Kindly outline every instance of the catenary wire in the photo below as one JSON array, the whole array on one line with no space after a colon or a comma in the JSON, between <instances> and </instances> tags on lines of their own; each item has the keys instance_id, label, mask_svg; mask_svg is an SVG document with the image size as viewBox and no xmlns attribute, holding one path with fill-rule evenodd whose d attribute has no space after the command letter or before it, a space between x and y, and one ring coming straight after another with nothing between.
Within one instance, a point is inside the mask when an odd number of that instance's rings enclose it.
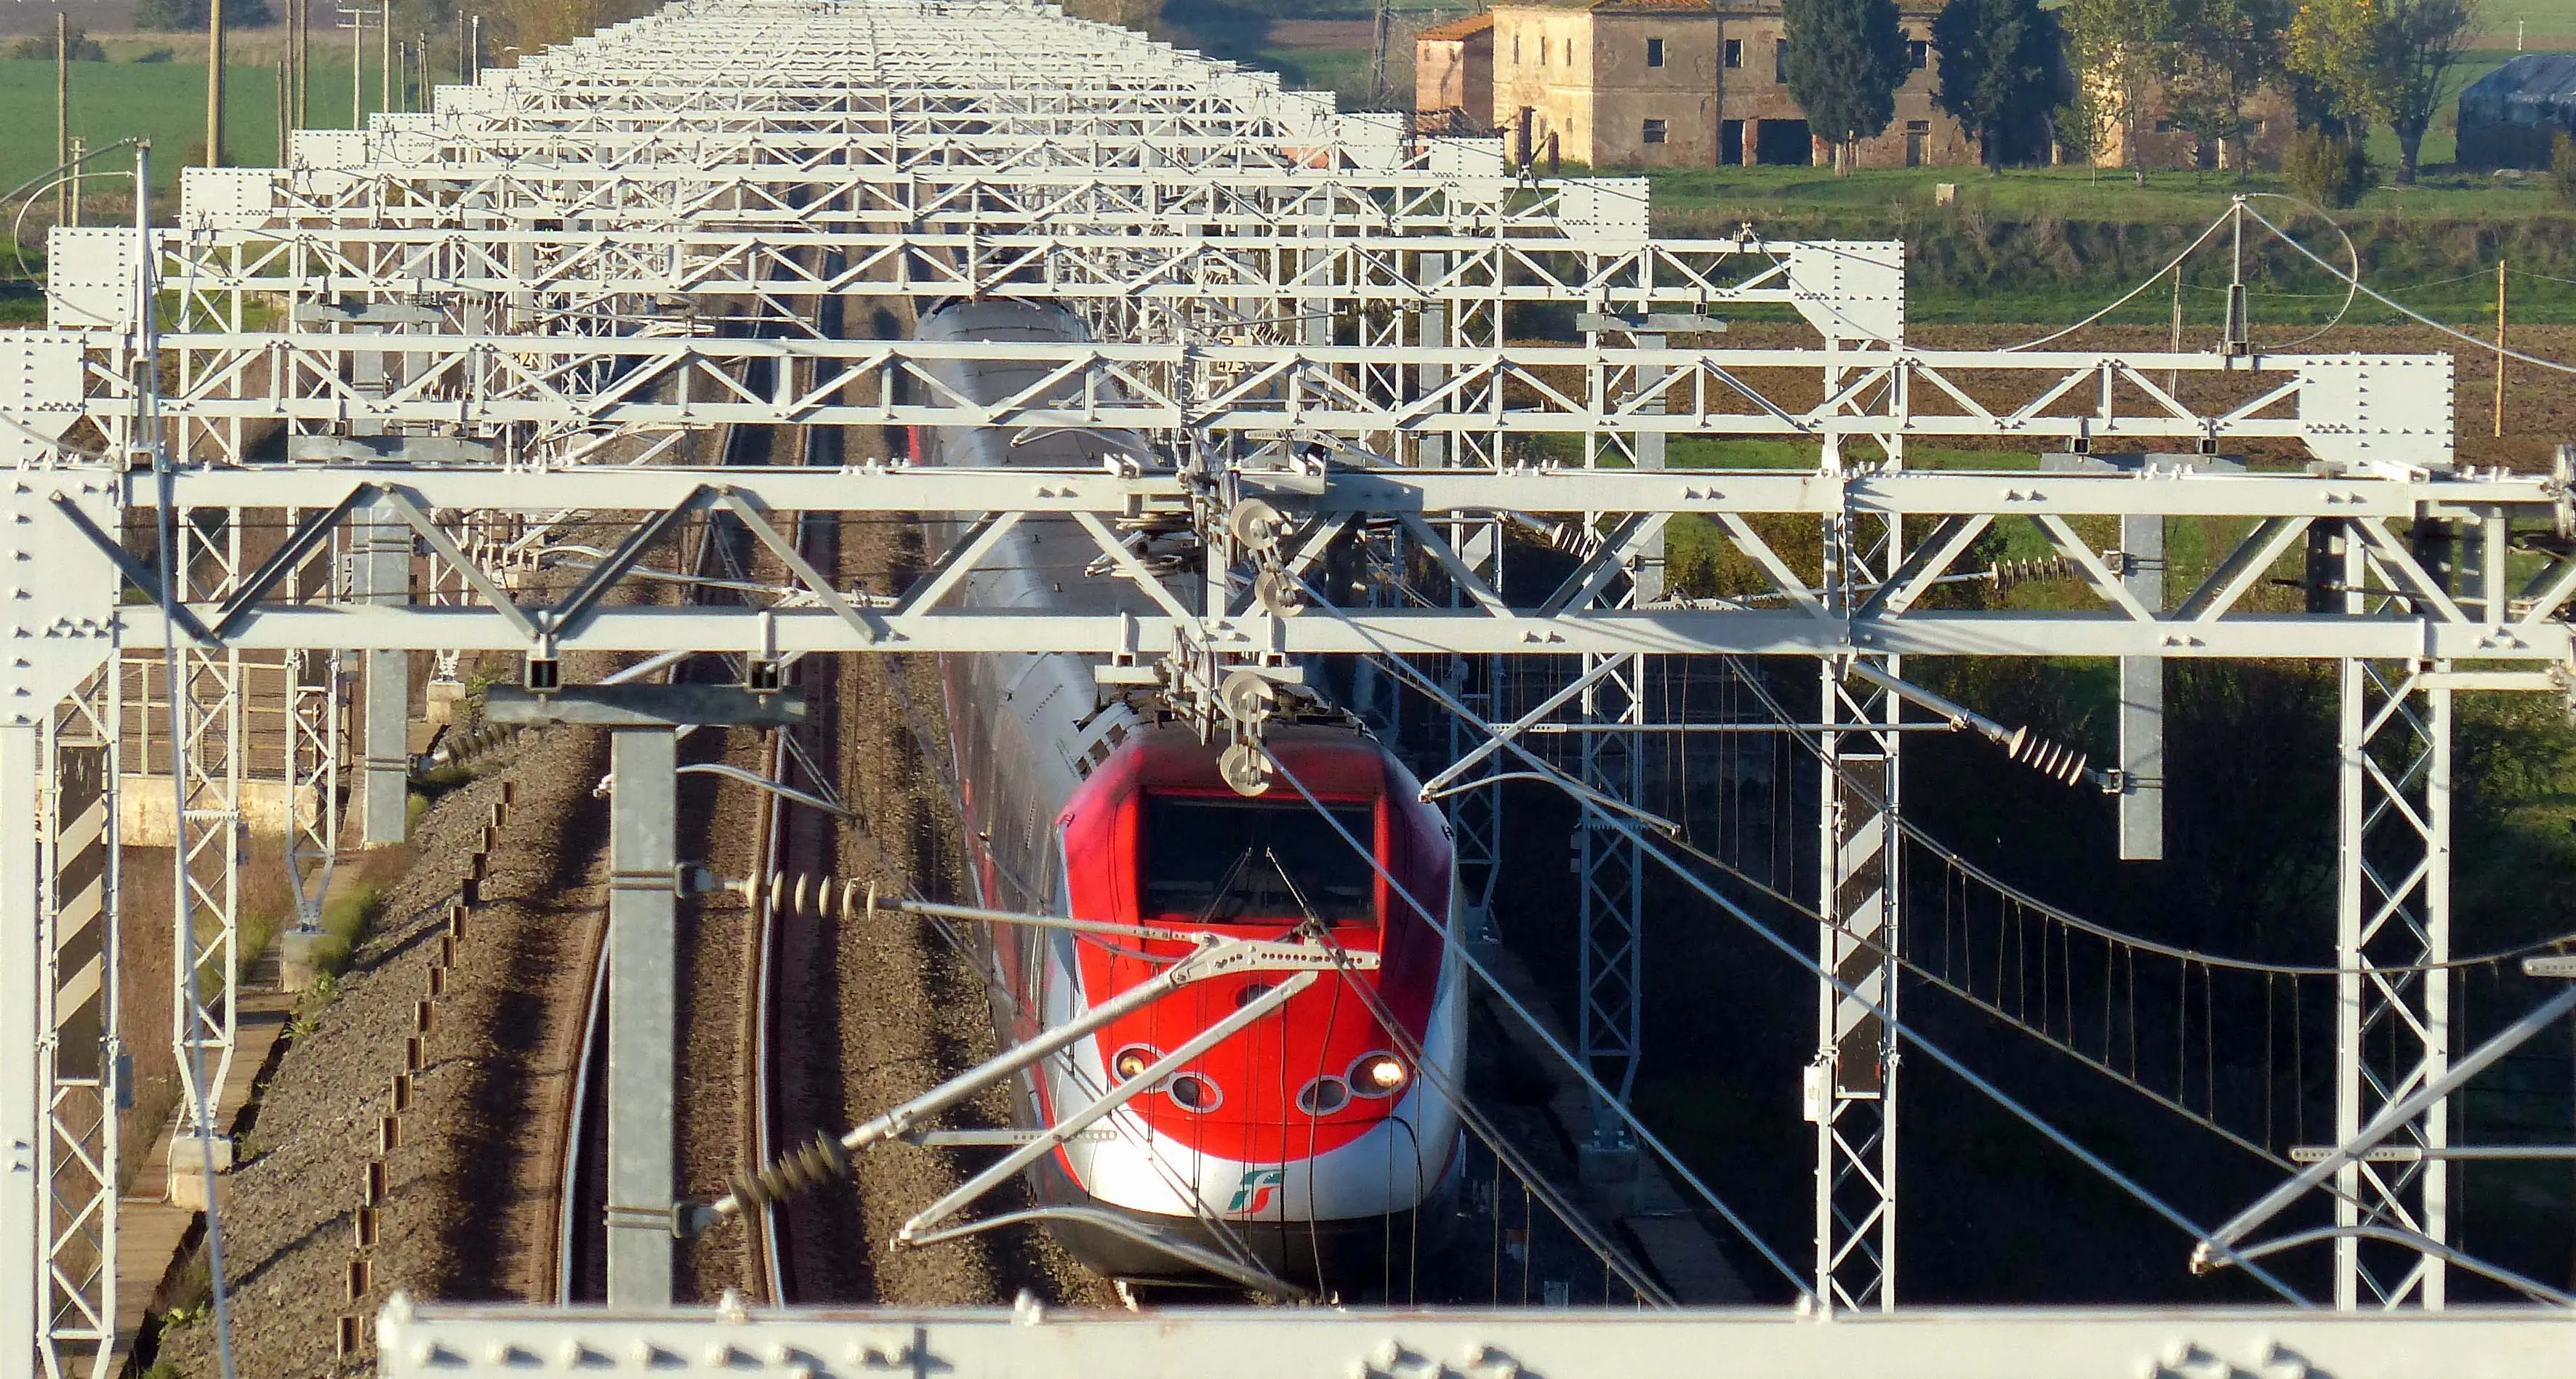
<instances>
[{"instance_id":1,"label":"catenary wire","mask_svg":"<svg viewBox=\"0 0 2576 1379\"><path fill-rule=\"evenodd\" d=\"M1873 953L1942 990L2073 1057L2236 1145L2281 1167L2290 1167L2289 1163L2264 1146L2236 1133L2216 1120L2214 1106L2205 1111L2193 1108L2183 1099L2187 1092L2187 1085L2179 1083L2175 1094L2170 1096L2130 1076L2122 1074L2105 1060L2098 1060L2041 1028L2030 1025L2025 1016L2018 1016L1959 987L1942 974L1934 973L1889 950L1883 943L1857 936L1848 936L1857 947ZM1684 852L1806 918L1829 926L1832 922L1803 902L1719 859L1678 840L1666 839ZM1669 858L1657 858L1675 875L1723 906L1727 903ZM2473 1270L2514 1286L2519 1286L2520 1277L2481 1262ZM1562 773L1546 767L1517 743L1507 742L1506 746L1517 754L1548 771L1560 786L1568 780ZM2204 1009L2214 999L2208 977L2207 964L2200 964L2204 967L2202 989ZM1897 1026L1899 1033L1919 1047L1926 1047L1926 1041L1914 1031ZM2214 1094L2216 1081L2214 1066L2203 1071L2204 1086ZM2348 1194L2335 1185L2327 1184L2323 1189L2331 1196L2349 1198ZM2186 964L2184 985L2177 989L2178 998L2188 1001L2188 968ZM1629 833L1642 850L1653 851L1630 829L1622 825L1621 831ZM1786 712L1757 687L1758 696L1771 703L1774 712ZM1926 1048L1947 1067L1952 1065L1939 1051ZM1464 711L1453 703L1443 703L1450 712L1464 715ZM2530 1295L2548 1300L2549 1290L2541 1288ZM2177 1044L2177 1054L2187 1057L2187 1044ZM2214 1048L2205 1044L2204 1058L2214 1058ZM2134 1041L2136 1026L2133 1012L2129 1033ZM1776 942L1777 936L1762 928L1765 937ZM2026 958L2026 945L2016 945L2016 949ZM1999 963L2005 960L2000 946L1997 955ZM1740 914L1759 930L1761 925ZM1398 673L1409 671L1410 666L1398 668ZM2133 975L2131 993L2133 1002L2135 993ZM2268 982L2275 974L2264 973ZM2298 1028L2293 1024L2294 1041ZM2136 1059L2133 1046L2132 1063ZM2299 1059L2294 1053L2294 1065Z\"/></svg>"},{"instance_id":2,"label":"catenary wire","mask_svg":"<svg viewBox=\"0 0 2576 1379\"><path fill-rule=\"evenodd\" d=\"M1604 826L1622 834L1640 851L1751 930L1764 941L1881 1020L1892 1031L2171 1224L2204 1241L2209 1233L2186 1215L1980 1075L1920 1033L1856 991L1831 970L1798 949L1675 860L1623 818L1592 807ZM1386 664L1454 714L1465 712L1442 690L1390 652L1379 649ZM2315 1305L2256 1265L2230 1259L2298 1308L2311 1308ZM1514 743L1504 745L1535 765L1545 765ZM1619 1107L1643 1140L1648 1134ZM1420 902L1405 892L1409 903L1421 912ZM1341 616L1331 605L1319 605L1325 612Z\"/></svg>"}]
</instances>

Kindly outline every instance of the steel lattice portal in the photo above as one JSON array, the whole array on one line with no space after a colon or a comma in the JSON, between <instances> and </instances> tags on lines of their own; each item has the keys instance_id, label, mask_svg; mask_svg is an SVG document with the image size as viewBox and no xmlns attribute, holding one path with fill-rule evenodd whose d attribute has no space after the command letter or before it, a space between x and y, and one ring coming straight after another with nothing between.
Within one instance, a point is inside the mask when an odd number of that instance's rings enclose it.
<instances>
[{"instance_id":1,"label":"steel lattice portal","mask_svg":"<svg viewBox=\"0 0 2576 1379\"><path fill-rule=\"evenodd\" d=\"M114 1311L117 791L120 771L166 771L180 856L178 1029L210 1099L230 1056L245 791L273 781L288 801L299 889L317 896L347 754L370 838L398 824L402 716L379 707L360 742L339 734L344 665L389 688L409 651L510 653L547 666L574 652L1083 652L1108 684L1212 688L1236 671L1286 678L1308 656L1400 658L1453 686L1455 750L1479 760L1543 720L1590 725L1580 782L1615 805L1638 787L1650 666L1673 656L1803 656L1822 666L1818 1046L1805 1097L1817 1144L1813 1291L1837 1312L1896 1301L1895 815L1902 809L1895 680L1908 656L2295 657L2344 666L2341 1134L2446 1064L2449 816L2449 696L2456 688L2566 691L2576 559L2514 563L2512 535L2569 521L2568 480L2457 469L2447 356L1923 350L1906 340L1900 244L1657 237L1642 181L1535 179L1490 140L1441 140L1134 34L1021 4L688 0L346 131L298 131L285 169L189 169L175 224L54 230L46 329L6 332L12 653L0 673L0 832L42 864L0 879L0 939L42 959L38 999L0 1002L0 1136L13 1146L0 1239L39 1243L0 1267L0 1377L103 1371ZM811 569L742 606L642 607L614 599L657 534L721 510L773 543L792 514L967 514L904 590L838 588ZM732 425L996 428L1145 436L1077 472L710 468L696 443ZM1640 854L1586 815L1583 1055L1617 1100L1637 1063ZM1149 612L1100 618L970 613L943 602L1003 534L1030 518L1069 519ZM2036 530L2077 596L2052 611L1961 610L1928 598L1999 525ZM571 1323L403 1315L387 1327L395 1373L588 1345ZM908 340L902 312L975 297L1061 304L1092 325L1079 345ZM2155 530L2175 518L2231 518L2232 545L2170 608L2086 530ZM2440 1162L2344 1171L2342 1219L2447 1239ZM2339 1245L2337 1303L2443 1302L2439 1257L2389 1235ZM1664 587L1660 535L1679 516L1707 522L1761 587L1713 601ZM527 575L571 521L625 523L633 538L569 595L540 599ZM1385 570L1437 569L1438 598L1316 598L1328 552L1371 541ZM1669 438L1785 438L1819 448L1811 472L1667 467ZM1341 1372L1501 1371L1518 1334L1503 1321L1475 1353L1353 1342ZM1908 443L1958 437L2076 458L2046 473L1912 472ZM1126 536L1140 520L1195 532L1210 568L1206 599L1176 600ZM1505 546L1536 528L1574 556L1565 584L1536 606L1502 597ZM1507 725L1500 666L1519 657L1571 658L1581 686ZM2447 1331L2394 1345L2324 1332L2337 1374L2473 1354ZM1498 793L1458 794L1462 855L1487 915L1499 849ZM986 1343L935 1328L906 1350L843 1334L821 1364L884 1368ZM994 402L958 397L938 380L957 363L1013 364L1037 381ZM2324 549L2345 595L2285 608L2264 583ZM1571 308L1579 342L1516 341L1510 311ZM120 534L147 516L184 555L169 571L127 553ZM1728 348L1732 312L1791 322L1799 343ZM2302 451L2307 467L2247 473L2214 457L2251 443ZM1939 1347L1877 1352L1862 1338L1847 1353L1947 1374ZM282 515L291 534L273 551L244 546L245 514ZM122 764L159 706L168 749ZM2419 1150L2445 1144L2438 1102L2408 1129ZM2526 1324L2494 1322L2498 1354L2524 1355ZM1779 539L1790 528L1826 533L1815 557ZM2159 1353L2170 1373L2238 1363ZM2437 559L2424 534L2473 533Z\"/></svg>"}]
</instances>

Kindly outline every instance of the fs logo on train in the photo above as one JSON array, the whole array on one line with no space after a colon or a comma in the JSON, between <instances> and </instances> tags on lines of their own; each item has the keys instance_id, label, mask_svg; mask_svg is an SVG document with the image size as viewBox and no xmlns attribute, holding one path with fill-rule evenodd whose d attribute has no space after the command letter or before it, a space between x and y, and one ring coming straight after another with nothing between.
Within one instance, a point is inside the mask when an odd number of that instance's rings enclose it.
<instances>
[{"instance_id":1,"label":"fs logo on train","mask_svg":"<svg viewBox=\"0 0 2576 1379\"><path fill-rule=\"evenodd\" d=\"M1284 1183L1284 1167L1252 1167L1244 1171L1227 1209L1228 1214L1249 1215L1258 1214L1270 1205L1276 1191Z\"/></svg>"}]
</instances>

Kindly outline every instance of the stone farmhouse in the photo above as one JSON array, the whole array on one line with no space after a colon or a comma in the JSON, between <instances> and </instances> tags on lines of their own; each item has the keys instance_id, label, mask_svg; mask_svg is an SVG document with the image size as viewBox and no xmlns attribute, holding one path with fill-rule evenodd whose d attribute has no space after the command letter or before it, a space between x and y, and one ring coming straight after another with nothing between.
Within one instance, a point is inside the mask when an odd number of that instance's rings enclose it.
<instances>
[{"instance_id":1,"label":"stone farmhouse","mask_svg":"<svg viewBox=\"0 0 2576 1379\"><path fill-rule=\"evenodd\" d=\"M1417 111L1434 125L1494 128L1513 153L1598 167L1706 167L1757 164L1815 165L1830 162L1830 149L1813 136L1783 77L1784 27L1779 4L1722 0L1521 0L1495 5L1489 14L1427 29L1417 39ZM1913 69L1897 94L1895 116L1884 133L1858 145L1859 167L1947 166L1977 162L1976 140L1933 104L1938 59L1928 39L1937 6L1915 2L1900 4ZM1476 74L1490 70L1490 95L1477 101Z\"/></svg>"}]
</instances>

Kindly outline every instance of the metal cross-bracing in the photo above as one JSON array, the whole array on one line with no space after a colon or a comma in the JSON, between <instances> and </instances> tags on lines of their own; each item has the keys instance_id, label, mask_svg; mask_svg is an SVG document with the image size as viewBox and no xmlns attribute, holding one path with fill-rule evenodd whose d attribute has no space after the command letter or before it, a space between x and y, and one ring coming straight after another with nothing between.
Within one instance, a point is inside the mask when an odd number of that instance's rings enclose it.
<instances>
[{"instance_id":1,"label":"metal cross-bracing","mask_svg":"<svg viewBox=\"0 0 2576 1379\"><path fill-rule=\"evenodd\" d=\"M660 132L601 132L414 130L397 125L372 132L365 157L351 162L361 170L415 169L425 178L448 166L556 163L577 153L591 174L631 171L649 177L665 167L706 173L742 165L774 170L833 169L903 172L933 169L1001 175L1054 170L1187 168L1200 171L1296 170L1310 165L1304 156L1281 149L1279 131L1258 126L1232 133L1049 131L967 138L935 135L909 138L892 131L872 137L842 131L723 133L683 136ZM310 139L299 168L336 169L331 144Z\"/></svg>"},{"instance_id":2,"label":"metal cross-bracing","mask_svg":"<svg viewBox=\"0 0 2576 1379\"><path fill-rule=\"evenodd\" d=\"M778 165L670 161L631 169L495 160L453 164L368 162L360 149L293 169L191 169L184 180L190 224L252 229L274 217L291 224L419 227L507 225L524 220L582 219L608 227L661 222L709 227L805 224L822 209L853 225L1014 228L1069 224L1102 229L1162 230L1180 224L1250 232L1359 230L1507 235L1575 224L1636 240L1647 238L1642 182L1525 182L1503 175L1492 141L1464 141L1467 149L1412 160L1400 168L1160 169L873 167L830 158Z\"/></svg>"},{"instance_id":3,"label":"metal cross-bracing","mask_svg":"<svg viewBox=\"0 0 2576 1379\"><path fill-rule=\"evenodd\" d=\"M243 810L244 788L256 769L246 728L245 659L241 647L213 642L181 642L161 668L169 733L174 892L181 897L174 940L181 970L173 994L173 1027L193 1055L179 1059L182 1124L190 1136L212 1121L233 1052L237 1015L232 981L242 955L238 952L241 867L249 830ZM239 509L203 513L171 530L178 556L171 562L175 599L184 604L234 588L246 565Z\"/></svg>"},{"instance_id":4,"label":"metal cross-bracing","mask_svg":"<svg viewBox=\"0 0 2576 1379\"><path fill-rule=\"evenodd\" d=\"M625 304L636 317L678 316L663 297L810 299L822 295L942 300L961 297L1110 304L1147 300L1285 301L1356 310L1481 309L1500 303L1586 303L1627 311L1772 305L1802 309L1821 332L1896 334L1901 249L1894 244L1699 240L1624 244L1573 236L1560 239L1417 235L1204 234L1167 228L1106 236L1063 227L1024 231L846 231L805 227L728 231L630 229L569 238L557 232L507 229L334 229L322 234L289 227L160 232L161 279L189 295L192 320L228 321L232 294L255 293L317 303L380 296L434 305L452 330L479 296L507 296L523 314ZM1483 310L1417 342L1426 346L1496 342L1500 326ZM1883 281L1873 302L1837 283L1866 273ZM85 237L122 248L131 234L108 229ZM1221 332L1231 324L1213 309L1200 325Z\"/></svg>"},{"instance_id":5,"label":"metal cross-bracing","mask_svg":"<svg viewBox=\"0 0 2576 1379\"><path fill-rule=\"evenodd\" d=\"M2447 467L2446 425L2421 410L2427 394L2447 417L2447 363L2315 357L2228 361L2204 354L2111 359L2091 355L1584 348L1580 346L1463 347L979 342L411 333L385 336L208 330L165 337L181 379L162 404L173 421L288 420L307 427L353 420L429 433L547 425L848 425L955 427L1090 427L1279 439L1293 432L1566 435L1609 430L1852 441L2009 436L2039 448L2201 445L2228 439L2299 439L2329 458ZM941 369L973 363L1033 371L1037 381L990 402L954 394L939 382ZM2145 377L2166 370L2207 373L2249 395L2223 404L2185 404ZM99 368L89 398L32 399L37 407L116 411L123 380ZM1862 376L1807 404L1773 402L1771 392L1807 386L1828 366ZM66 334L22 345L29 353L113 348L113 337ZM360 356L387 360L396 374L376 396L352 381ZM1435 391L1408 398L1389 385L1428 368L1448 375ZM2406 374L2418 402L2384 402ZM2004 400L1988 406L1969 391L1980 383Z\"/></svg>"},{"instance_id":6,"label":"metal cross-bracing","mask_svg":"<svg viewBox=\"0 0 2576 1379\"><path fill-rule=\"evenodd\" d=\"M1277 117L1259 108L1266 99L1298 111L1333 117L1332 101L1318 93L1283 89L1277 74L1203 63L1204 70L1141 75L1106 64L1034 82L1006 71L922 67L912 70L872 69L867 84L851 83L846 65L828 73L782 72L766 85L715 86L645 73L617 83L548 82L535 66L490 73L479 85L439 87L430 116L460 116L486 127L718 130L803 127L838 121L944 135L1021 131L1025 120L1087 115L1111 129L1145 127L1172 120L1180 130L1233 129ZM378 112L369 124L392 117Z\"/></svg>"},{"instance_id":7,"label":"metal cross-bracing","mask_svg":"<svg viewBox=\"0 0 2576 1379\"><path fill-rule=\"evenodd\" d=\"M1818 932L1820 969L1833 975L1817 987L1818 1044L1804 1090L1805 1113L1815 1127L1814 1286L1834 1308L1889 1310L1895 1303L1898 1046L1892 1021L1898 1014L1897 954L1903 889L1894 817L1900 782L1901 702L1883 683L1846 672L1859 667L1892 676L1901 670L1900 656L1858 651L1848 662L1820 662L1820 723L1833 726L1820 736L1818 912L1829 921ZM1823 519L1821 596L1827 607L1866 607L1905 575L1902 517L1893 513L1829 513Z\"/></svg>"},{"instance_id":8,"label":"metal cross-bracing","mask_svg":"<svg viewBox=\"0 0 2576 1379\"><path fill-rule=\"evenodd\" d=\"M103 1279L115 1270L119 1148L118 993L110 979L118 968L113 917L117 886L110 814L119 766L119 677L111 671L90 676L35 732L38 812L38 904L50 929L35 1006L51 1076L45 1111L50 1130L36 1146L34 1176L41 1189L37 1238L44 1242L37 1305L63 1345L102 1355L113 1333L115 1317L103 1308Z\"/></svg>"},{"instance_id":9,"label":"metal cross-bracing","mask_svg":"<svg viewBox=\"0 0 2576 1379\"><path fill-rule=\"evenodd\" d=\"M1594 1074L1622 1105L1633 1092L1641 1055L1644 863L1632 841L1598 811L1588 809L1580 818L1574 840L1578 873L1579 1051ZM1646 659L1643 655L1586 656L1576 711L1585 726L1643 725L1647 714ZM1644 798L1646 751L1642 734L1598 730L1580 735L1577 745L1577 779L1614 800L1631 801ZM1591 1142L1578 1148L1593 1156L1635 1153L1624 1124L1608 1105L1595 1105Z\"/></svg>"},{"instance_id":10,"label":"metal cross-bracing","mask_svg":"<svg viewBox=\"0 0 2576 1379\"><path fill-rule=\"evenodd\" d=\"M705 85L721 90L758 89L783 80L775 68L736 66L728 60L765 47L792 52L812 72L848 79L844 59L859 58L868 72L917 66L964 71L1003 65L1003 75L1043 82L1150 77L1156 72L1230 67L1115 26L1061 22L1061 13L1008 4L872 5L857 9L821 3L760 6L690 6L619 24L529 58L518 70L571 87L590 81L622 85L635 67L655 64L699 74Z\"/></svg>"},{"instance_id":11,"label":"metal cross-bracing","mask_svg":"<svg viewBox=\"0 0 2576 1379\"><path fill-rule=\"evenodd\" d=\"M1046 515L1087 519L1106 556L1120 543L1110 524L1129 512L1185 508L1189 491L1181 475L883 468L796 472L576 466L495 474L477 469L265 465L189 467L169 482L180 513L303 505L326 530L364 501L391 502L429 543L441 580L465 580L474 599L445 606L368 606L243 572L238 594L183 603L182 611L235 647L655 650L676 645L809 651L1054 649L1155 658L1184 638L1253 656L1343 653L2140 656L2162 658L2452 658L2518 663L2530 677L2569 656L2569 628L2558 616L2576 587L2576 566L2555 560L2498 603L2461 607L2391 528L2458 509L2498 510L2527 525L2553 522L2565 498L2549 480L2518 476L2082 475L1531 470L1512 472L1367 468L1236 470L1234 480L1320 537L1369 512L1418 512L1411 538L1435 556L1453 556L1438 519L1497 513L1707 516L1774 584L1768 600L1723 604L1673 599L1641 607L1513 609L1477 578L1464 608L1387 607L1280 616L1235 584L1224 607L1196 608L1161 594L1151 614L1041 618L956 609L940 602L990 546L995 525ZM484 569L437 518L479 512L630 514L639 530L718 503L763 512L964 512L992 514L904 594L817 590L774 607L630 608L604 603L605 586L565 608L522 608L511 600L509 571ZM2252 524L2200 586L2168 612L2138 607L2071 519L2129 514L2246 517ZM2028 522L2083 575L2097 608L1975 611L1918 601L1965 558L1959 531ZM1763 538L1749 517L1826 514L1930 518L1936 533L1888 578L1846 606L1826 602L1822 571L1800 568ZM2403 609L2240 607L2246 595L2315 526L2351 533L2412 597ZM151 501L152 480L82 467L39 482L107 484L128 501ZM147 644L160 637L161 613L141 603L117 611L103 590L98 607ZM1578 579L1617 567L1627 550L1606 542ZM50 509L37 520L83 541L65 513Z\"/></svg>"},{"instance_id":12,"label":"metal cross-bracing","mask_svg":"<svg viewBox=\"0 0 2576 1379\"><path fill-rule=\"evenodd\" d=\"M2334 1124L2337 1145L2348 1141L2387 1107L2443 1076L2451 1055L2450 889L2452 688L2448 662L2341 661L2339 829L2337 1044L2351 1053L2338 1061ZM2338 1228L2387 1227L2448 1241L2448 1166L2438 1152L2449 1144L2448 1101L2435 1101L2402 1129L2398 1145L2421 1153L2349 1163L2336 1178L2335 1223ZM2347 1234L2335 1241L2335 1288L2338 1307L2442 1306L2446 1263L2436 1255Z\"/></svg>"},{"instance_id":13,"label":"metal cross-bracing","mask_svg":"<svg viewBox=\"0 0 2576 1379\"><path fill-rule=\"evenodd\" d=\"M1825 663L1819 959L1841 982L1819 998L1817 1294L1837 1311L1894 1301L1895 987L1897 772L1893 681L1905 656L2295 657L2347 663L2344 1116L2363 1121L2440 1071L2442 926L2449 686L2550 690L2564 683L2576 559L2510 539L2569 523L2565 480L2454 471L2447 357L1923 350L1906 343L1899 245L1654 237L1642 183L1513 177L1497 141L1407 140L1401 126L1129 34L1027 6L701 0L439 92L432 112L296 136L292 169L190 169L176 228L56 232L47 331L10 332L0 440L20 472L13 537L49 577L11 610L22 652L0 675L14 727L0 730L5 819L56 845L57 888L0 897L0 924L61 954L55 1024L86 1049L83 751L120 742L117 655L175 647L173 820L192 853L174 945L208 947L181 1029L213 1074L227 1054L243 786L274 771L288 784L296 866L334 850L340 656L370 666L364 780L397 771L401 651L745 653L1080 651L1119 686L1234 669L1287 676L1308 656L1399 657L1441 669L1470 712L1502 713L1501 658L1539 654L1585 665L1583 783L1618 805L1639 771L1649 657L1810 655ZM13 1032L0 1112L16 1142L49 1146L56 1217L46 1240L51 1306L10 1275L0 1301L54 1365L112 1310L96 1260L112 1218L115 1130L86 1057L27 1063ZM665 536L718 511L786 553L794 515L963 513L907 588L838 588L809 566L740 605L641 606L620 596ZM701 469L697 436L736 425L970 427L1100 436L1100 465L1085 470ZM1583 1054L1616 1095L1637 1066L1640 849L1586 813ZM953 597L1016 527L1037 520L1089 540L1135 610L1110 616L984 612ZM865 338L826 324L846 299L1057 303L1091 325L1078 345ZM2050 610L1971 610L1931 598L1997 530L2036 533L2084 597ZM2098 532L2231 518L2211 572L2167 608ZM2443 1235L2439 1167L2369 1163L2344 1170L2346 1222ZM1659 533L1676 517L1707 521L1764 589L1699 600L1660 587ZM2441 1265L2390 1237L2346 1242L2345 1302L2441 1301ZM1898 461L1916 436L2073 454L2092 472L1906 472ZM1813 472L1661 468L1673 436L1811 441ZM1507 526L1570 532L1577 568L1540 604L1502 595ZM1439 567L1442 598L1324 598L1322 567L1356 542L1389 569ZM547 533L574 519L631 531L570 594L538 598ZM1497 871L1499 788L1456 781L1471 922ZM1184 597L1140 559L1135 522L1196 532L1206 579ZM2256 593L2321 548L2349 564L2299 608ZM1797 319L1813 344L1719 349L1728 314ZM280 753L246 724L271 656L294 703ZM1523 342L1504 316L1521 305L1571 309L1581 343ZM176 561L129 555L116 535L165 504ZM1025 369L1029 383L982 400L943 382L965 369ZM2248 474L2203 457L2245 446L2314 463ZM1781 522L1834 532L1821 557L1774 544ZM245 514L282 514L282 546L244 545ZM1256 503L1278 529L1258 549L1232 534ZM0 1226L39 1219L13 1194Z\"/></svg>"},{"instance_id":14,"label":"metal cross-bracing","mask_svg":"<svg viewBox=\"0 0 2576 1379\"><path fill-rule=\"evenodd\" d=\"M488 127L415 115L392 117L370 132L360 167L394 168L517 162L555 163L575 157L593 171L651 170L664 165L696 170L748 165L778 169L848 167L904 171L932 168L1002 172L1084 169L1290 170L1342 162L1345 150L1331 143L1315 151L1284 148L1281 140L1302 134L1265 119L1230 129L1111 127L1097 116L1065 115L1015 122L1039 126L959 135L878 120L837 122L844 126L793 130L568 130ZM310 139L299 167L334 168L346 150Z\"/></svg>"}]
</instances>

